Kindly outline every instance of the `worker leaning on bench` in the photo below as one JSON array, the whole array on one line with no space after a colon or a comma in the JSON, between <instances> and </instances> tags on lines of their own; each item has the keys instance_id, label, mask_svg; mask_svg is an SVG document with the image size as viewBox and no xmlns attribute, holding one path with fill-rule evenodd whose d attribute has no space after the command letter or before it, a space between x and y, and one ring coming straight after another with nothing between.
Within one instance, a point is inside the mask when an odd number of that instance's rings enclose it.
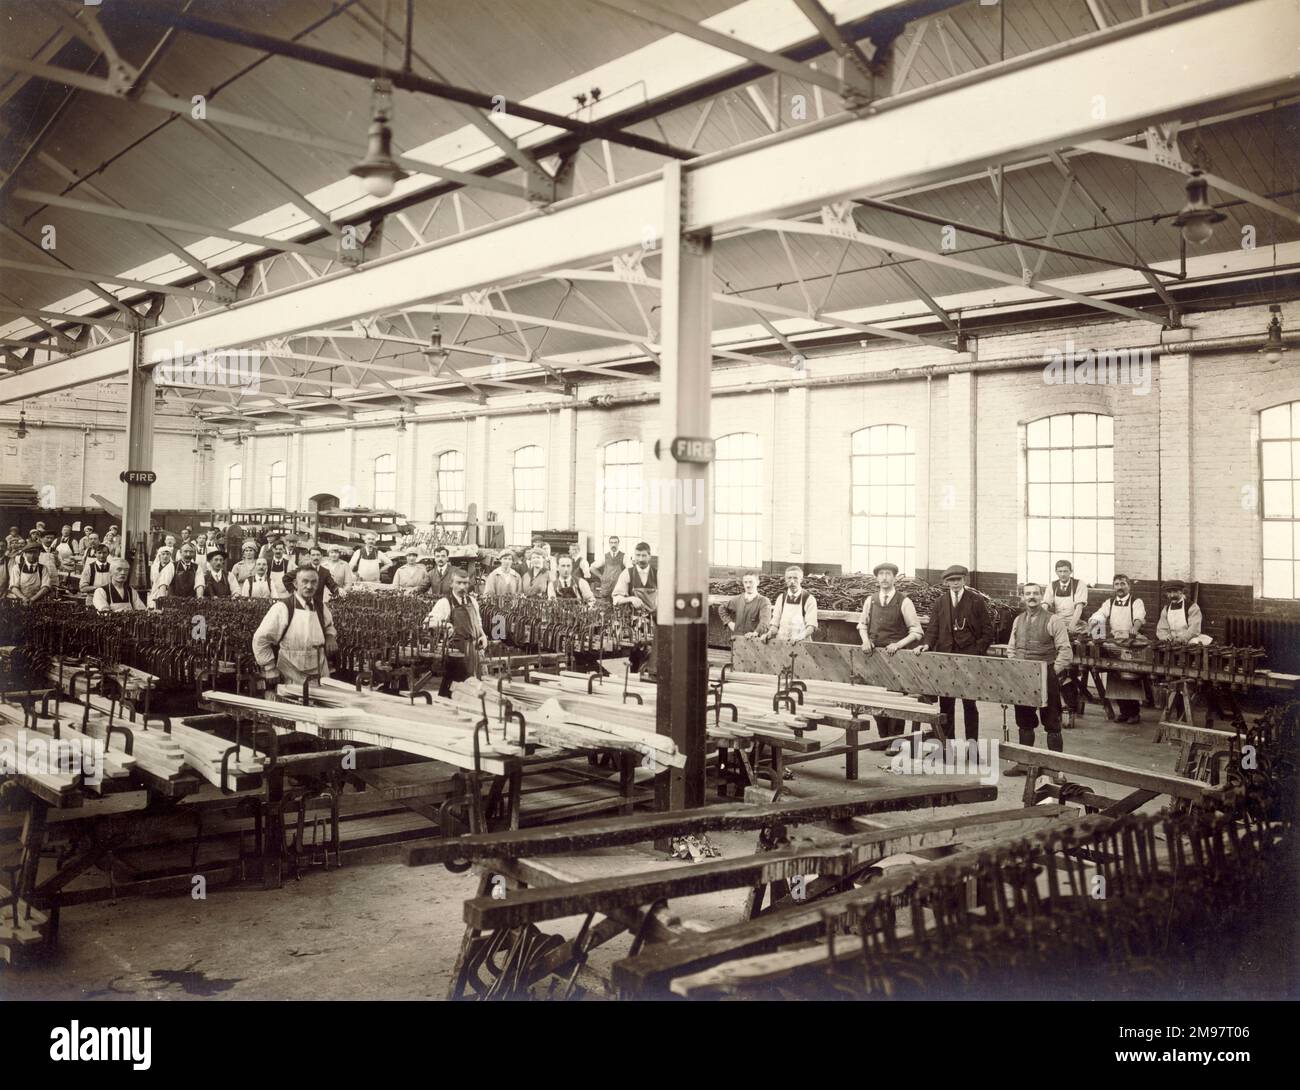
<instances>
[{"instance_id":1,"label":"worker leaning on bench","mask_svg":"<svg viewBox=\"0 0 1300 1090\"><path fill-rule=\"evenodd\" d=\"M923 628L914 605L909 597L896 590L895 582L899 572L897 565L891 562L881 562L872 570L878 584L877 590L865 600L860 621L857 626L865 653L870 654L878 649L887 654L892 654L922 640L924 635ZM875 716L880 737L896 736L903 733L905 722L901 719L883 716Z\"/></svg>"}]
</instances>

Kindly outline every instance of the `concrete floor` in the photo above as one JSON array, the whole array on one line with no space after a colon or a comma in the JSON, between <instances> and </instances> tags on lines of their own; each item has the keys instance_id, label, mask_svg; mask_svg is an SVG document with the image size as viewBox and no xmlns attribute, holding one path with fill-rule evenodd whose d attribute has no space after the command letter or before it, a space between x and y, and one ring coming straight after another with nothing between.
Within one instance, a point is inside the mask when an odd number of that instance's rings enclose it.
<instances>
[{"instance_id":1,"label":"concrete floor","mask_svg":"<svg viewBox=\"0 0 1300 1090\"><path fill-rule=\"evenodd\" d=\"M0 967L0 999L326 999L437 999L445 995L462 933L461 905L477 888L473 873L454 875L440 866L409 868L401 848L376 852L336 870L312 872L276 891L247 888L215 889L201 902L186 896L104 902L63 910L59 949L46 964L16 972ZM1107 722L1099 708L1092 707L1065 736L1066 751L1151 770L1172 771L1177 747L1152 742L1157 713L1147 708L1141 725L1121 726ZM850 792L841 757L799 765L787 788L794 798ZM737 920L746 895L744 890L677 901L672 908L683 917L718 926ZM665 859L646 845L571 861L584 877L648 868ZM1001 777L998 801L943 809L946 816L1020 806L1025 779ZM728 858L754 851L754 833L710 835ZM885 755L863 753L861 786L896 778L878 769ZM625 935L597 951L591 962L597 968L625 955L629 939ZM983 736L1001 738L1001 707L980 705ZM886 823L926 820L940 812L882 815ZM545 929L574 934L581 920L573 919ZM840 740L840 731L825 731L827 744ZM1101 792L1117 796L1123 789L1100 785Z\"/></svg>"}]
</instances>

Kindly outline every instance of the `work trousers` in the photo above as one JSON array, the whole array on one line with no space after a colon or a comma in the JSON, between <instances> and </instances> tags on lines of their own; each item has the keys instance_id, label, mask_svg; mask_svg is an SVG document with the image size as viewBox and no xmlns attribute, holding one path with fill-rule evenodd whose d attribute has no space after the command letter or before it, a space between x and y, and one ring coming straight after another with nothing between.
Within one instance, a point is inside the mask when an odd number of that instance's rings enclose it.
<instances>
[{"instance_id":1,"label":"work trousers","mask_svg":"<svg viewBox=\"0 0 1300 1090\"><path fill-rule=\"evenodd\" d=\"M882 738L896 736L903 733L905 726L905 720L883 716L876 716L875 720L879 734Z\"/></svg>"},{"instance_id":2,"label":"work trousers","mask_svg":"<svg viewBox=\"0 0 1300 1090\"><path fill-rule=\"evenodd\" d=\"M979 715L976 700L962 699L964 728L964 735L967 740L974 740L978 738L979 728ZM955 697L940 696L938 700L940 712L948 717L950 725L951 737L955 740L956 736Z\"/></svg>"},{"instance_id":3,"label":"work trousers","mask_svg":"<svg viewBox=\"0 0 1300 1090\"><path fill-rule=\"evenodd\" d=\"M1040 721L1046 732L1049 750L1063 751L1060 680L1054 668L1048 667L1047 702L1041 709L1017 704L1014 709L1015 720L1018 728L1020 744L1032 746L1035 740L1035 731Z\"/></svg>"},{"instance_id":4,"label":"work trousers","mask_svg":"<svg viewBox=\"0 0 1300 1090\"><path fill-rule=\"evenodd\" d=\"M447 655L444 662L444 671L438 693L439 697L451 697L451 686L456 682L467 680L469 675L465 657Z\"/></svg>"},{"instance_id":5,"label":"work trousers","mask_svg":"<svg viewBox=\"0 0 1300 1090\"><path fill-rule=\"evenodd\" d=\"M1136 719L1140 717L1141 704L1140 700L1118 699L1114 701L1116 706L1117 716L1119 717Z\"/></svg>"}]
</instances>

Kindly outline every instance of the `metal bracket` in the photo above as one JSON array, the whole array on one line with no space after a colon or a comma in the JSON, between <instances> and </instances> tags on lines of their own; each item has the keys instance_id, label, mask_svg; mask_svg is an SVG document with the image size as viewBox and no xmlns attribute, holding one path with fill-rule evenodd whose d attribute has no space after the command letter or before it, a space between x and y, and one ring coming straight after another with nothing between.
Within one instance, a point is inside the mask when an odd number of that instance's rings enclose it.
<instances>
[{"instance_id":1,"label":"metal bracket","mask_svg":"<svg viewBox=\"0 0 1300 1090\"><path fill-rule=\"evenodd\" d=\"M645 250L641 249L621 254L615 254L612 261L613 272L621 281L632 284L647 284L649 277L643 267Z\"/></svg>"},{"instance_id":2,"label":"metal bracket","mask_svg":"<svg viewBox=\"0 0 1300 1090\"><path fill-rule=\"evenodd\" d=\"M836 237L849 238L854 238L858 232L857 224L852 215L854 205L852 201L841 201L820 207L820 214L823 225Z\"/></svg>"},{"instance_id":3,"label":"metal bracket","mask_svg":"<svg viewBox=\"0 0 1300 1090\"><path fill-rule=\"evenodd\" d=\"M1145 131L1146 145L1152 159L1155 164L1187 174L1191 173L1194 167L1183 159L1177 143L1178 122L1149 126Z\"/></svg>"}]
</instances>

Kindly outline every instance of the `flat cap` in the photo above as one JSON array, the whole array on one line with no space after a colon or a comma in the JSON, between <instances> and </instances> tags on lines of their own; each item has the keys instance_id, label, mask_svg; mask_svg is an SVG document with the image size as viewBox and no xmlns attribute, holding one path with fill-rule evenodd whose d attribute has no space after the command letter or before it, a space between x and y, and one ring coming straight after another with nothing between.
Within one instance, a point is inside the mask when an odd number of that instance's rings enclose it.
<instances>
[{"instance_id":1,"label":"flat cap","mask_svg":"<svg viewBox=\"0 0 1300 1090\"><path fill-rule=\"evenodd\" d=\"M956 576L969 577L969 569L962 565L955 564L949 566L944 572L941 579L945 580L950 577Z\"/></svg>"},{"instance_id":2,"label":"flat cap","mask_svg":"<svg viewBox=\"0 0 1300 1090\"><path fill-rule=\"evenodd\" d=\"M873 574L877 575L882 571L889 571L896 576L899 571L898 566L891 562L882 562L873 567Z\"/></svg>"}]
</instances>

